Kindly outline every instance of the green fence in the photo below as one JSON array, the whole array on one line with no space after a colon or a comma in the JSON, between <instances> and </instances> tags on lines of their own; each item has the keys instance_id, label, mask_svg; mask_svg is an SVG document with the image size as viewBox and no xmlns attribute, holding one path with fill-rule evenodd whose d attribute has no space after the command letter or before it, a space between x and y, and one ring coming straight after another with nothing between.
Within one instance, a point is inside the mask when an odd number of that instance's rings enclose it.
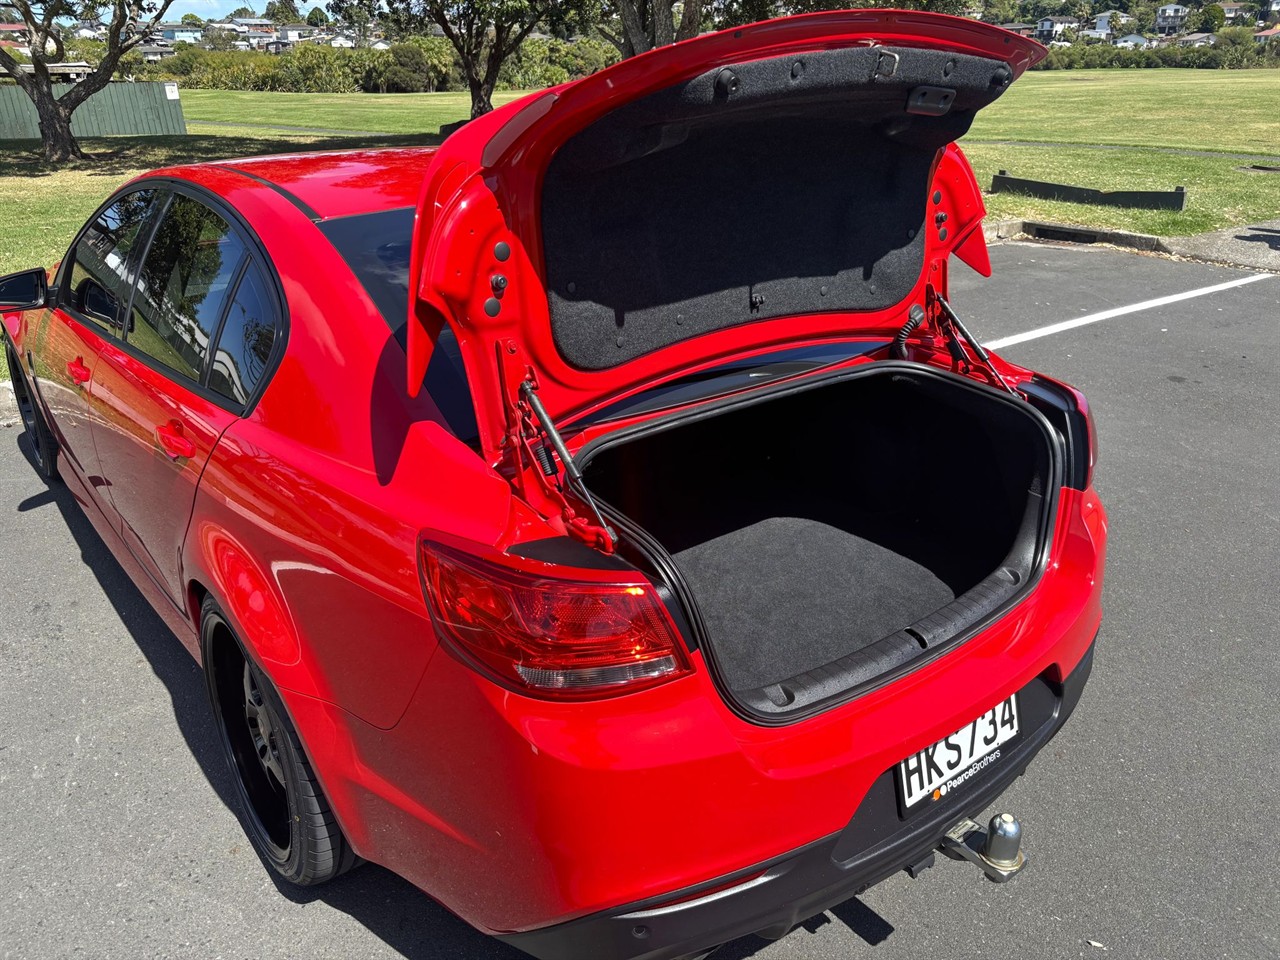
<instances>
[{"instance_id":1,"label":"green fence","mask_svg":"<svg viewBox=\"0 0 1280 960\"><path fill-rule=\"evenodd\" d=\"M72 115L72 130L77 137L180 135L187 133L177 84L162 82L113 82L81 104ZM38 139L40 135L36 110L28 96L15 85L2 85L0 89L0 140L21 139ZM60 85L54 89L60 93L67 88Z\"/></svg>"}]
</instances>

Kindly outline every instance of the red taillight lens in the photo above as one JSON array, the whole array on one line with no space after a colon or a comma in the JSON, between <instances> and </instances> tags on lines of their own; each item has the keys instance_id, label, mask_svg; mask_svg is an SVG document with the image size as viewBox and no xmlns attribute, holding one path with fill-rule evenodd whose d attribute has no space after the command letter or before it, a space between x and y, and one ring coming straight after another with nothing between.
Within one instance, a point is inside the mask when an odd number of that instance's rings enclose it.
<instances>
[{"instance_id":1,"label":"red taillight lens","mask_svg":"<svg viewBox=\"0 0 1280 960\"><path fill-rule=\"evenodd\" d=\"M689 665L668 615L652 586L636 576L625 580L590 579L596 572L583 570L584 580L553 578L479 558L460 550L425 540L419 546L424 592L439 632L512 685L551 696L593 695L627 692L664 682L689 672Z\"/></svg>"}]
</instances>

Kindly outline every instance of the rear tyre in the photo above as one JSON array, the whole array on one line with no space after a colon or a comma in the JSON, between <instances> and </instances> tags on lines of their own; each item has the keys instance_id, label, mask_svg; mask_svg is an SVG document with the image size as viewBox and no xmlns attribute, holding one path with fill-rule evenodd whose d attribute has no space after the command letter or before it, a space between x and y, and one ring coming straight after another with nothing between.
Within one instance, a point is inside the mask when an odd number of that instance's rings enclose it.
<instances>
[{"instance_id":1,"label":"rear tyre","mask_svg":"<svg viewBox=\"0 0 1280 960\"><path fill-rule=\"evenodd\" d=\"M353 866L358 861L334 816L280 698L268 679L247 654L214 601L207 597L201 611L201 634L207 684L220 740L236 785L243 828L264 860L281 878L297 885L312 886L328 882Z\"/></svg>"},{"instance_id":2,"label":"rear tyre","mask_svg":"<svg viewBox=\"0 0 1280 960\"><path fill-rule=\"evenodd\" d=\"M47 483L51 484L59 480L57 465L57 444L26 382L23 370L11 346L6 344L6 358L16 401L24 430L31 447L31 460L39 476Z\"/></svg>"}]
</instances>

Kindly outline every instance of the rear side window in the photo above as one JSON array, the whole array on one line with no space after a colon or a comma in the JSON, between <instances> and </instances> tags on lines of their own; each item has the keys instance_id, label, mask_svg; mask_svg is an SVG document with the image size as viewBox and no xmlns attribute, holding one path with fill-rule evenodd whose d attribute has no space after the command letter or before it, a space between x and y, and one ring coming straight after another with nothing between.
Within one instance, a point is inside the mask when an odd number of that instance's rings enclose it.
<instances>
[{"instance_id":1,"label":"rear side window","mask_svg":"<svg viewBox=\"0 0 1280 960\"><path fill-rule=\"evenodd\" d=\"M246 404L265 372L270 359L276 336L275 312L266 282L258 265L250 260L229 306L218 340L209 376L209 387L222 396L240 405Z\"/></svg>"},{"instance_id":2,"label":"rear side window","mask_svg":"<svg viewBox=\"0 0 1280 960\"><path fill-rule=\"evenodd\" d=\"M71 264L66 302L79 314L102 323L119 327L130 284L131 256L147 222L157 205L158 191L147 189L124 194L103 211L89 226L76 245Z\"/></svg>"},{"instance_id":3,"label":"rear side window","mask_svg":"<svg viewBox=\"0 0 1280 960\"><path fill-rule=\"evenodd\" d=\"M344 259L373 301L401 349L405 347L409 296L408 281L414 208L401 208L381 212L336 218L320 222L318 226ZM477 439L478 433L471 393L454 333L446 324L440 334L424 382L424 387L456 437L469 443Z\"/></svg>"},{"instance_id":4,"label":"rear side window","mask_svg":"<svg viewBox=\"0 0 1280 960\"><path fill-rule=\"evenodd\" d=\"M161 219L141 267L126 337L131 346L184 377L199 382L231 286L245 258L244 244L221 216L203 204L185 195L176 195Z\"/></svg>"}]
</instances>

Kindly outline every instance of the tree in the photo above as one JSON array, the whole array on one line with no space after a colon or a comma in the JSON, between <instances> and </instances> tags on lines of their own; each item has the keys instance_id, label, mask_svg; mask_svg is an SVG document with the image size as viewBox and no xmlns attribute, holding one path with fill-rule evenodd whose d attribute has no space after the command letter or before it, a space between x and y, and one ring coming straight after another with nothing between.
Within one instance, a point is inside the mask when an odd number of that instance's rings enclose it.
<instances>
[{"instance_id":1,"label":"tree","mask_svg":"<svg viewBox=\"0 0 1280 960\"><path fill-rule=\"evenodd\" d=\"M251 7L242 6L235 9L228 15L227 19L247 19L256 18L257 14Z\"/></svg>"},{"instance_id":2,"label":"tree","mask_svg":"<svg viewBox=\"0 0 1280 960\"><path fill-rule=\"evenodd\" d=\"M141 43L162 19L173 0L111 0L111 17L104 40L106 48L101 60L83 79L58 96L49 67L67 60L67 51L59 18L90 19L98 11L91 1L77 4L69 0L12 0L8 5L20 16L28 32L32 71L28 74L6 48L0 47L0 65L32 101L37 111L45 159L58 163L86 157L71 130L71 119L75 110L89 98L107 85L123 57Z\"/></svg>"},{"instance_id":3,"label":"tree","mask_svg":"<svg viewBox=\"0 0 1280 960\"><path fill-rule=\"evenodd\" d=\"M202 40L203 46L212 51L218 51L225 52L237 49L236 45L240 38L239 34L233 30L214 27L204 29Z\"/></svg>"},{"instance_id":4,"label":"tree","mask_svg":"<svg viewBox=\"0 0 1280 960\"><path fill-rule=\"evenodd\" d=\"M1189 26L1193 32L1215 33L1222 29L1225 24L1225 12L1221 6L1216 3L1212 3L1207 5L1197 13L1190 14L1188 20L1193 22Z\"/></svg>"},{"instance_id":5,"label":"tree","mask_svg":"<svg viewBox=\"0 0 1280 960\"><path fill-rule=\"evenodd\" d=\"M321 28L329 23L329 16L322 7L317 6L310 10L306 18L306 22L311 26L317 28Z\"/></svg>"},{"instance_id":6,"label":"tree","mask_svg":"<svg viewBox=\"0 0 1280 960\"><path fill-rule=\"evenodd\" d=\"M597 26L598 33L615 46L624 58L697 36L701 32L705 0L604 0L602 12L604 20L610 26ZM752 16L739 22L747 22L772 15L771 3L750 3L744 5ZM675 9L678 5L680 9L678 16Z\"/></svg>"},{"instance_id":7,"label":"tree","mask_svg":"<svg viewBox=\"0 0 1280 960\"><path fill-rule=\"evenodd\" d=\"M492 96L502 66L539 22L547 21L549 26L562 21L579 7L575 0L387 0L387 21L402 34L425 33L430 24L437 24L456 51L471 95L471 117L475 118L492 110ZM331 0L327 8L336 15L356 0Z\"/></svg>"},{"instance_id":8,"label":"tree","mask_svg":"<svg viewBox=\"0 0 1280 960\"><path fill-rule=\"evenodd\" d=\"M302 19L294 0L268 0L263 16L275 24L280 25L298 22Z\"/></svg>"},{"instance_id":9,"label":"tree","mask_svg":"<svg viewBox=\"0 0 1280 960\"><path fill-rule=\"evenodd\" d=\"M356 46L362 48L366 46L373 23L377 20L379 12L379 0L332 0L327 4L329 13L354 35Z\"/></svg>"},{"instance_id":10,"label":"tree","mask_svg":"<svg viewBox=\"0 0 1280 960\"><path fill-rule=\"evenodd\" d=\"M185 13L180 19L180 23L189 24L195 26L203 26L204 20L194 13Z\"/></svg>"}]
</instances>

